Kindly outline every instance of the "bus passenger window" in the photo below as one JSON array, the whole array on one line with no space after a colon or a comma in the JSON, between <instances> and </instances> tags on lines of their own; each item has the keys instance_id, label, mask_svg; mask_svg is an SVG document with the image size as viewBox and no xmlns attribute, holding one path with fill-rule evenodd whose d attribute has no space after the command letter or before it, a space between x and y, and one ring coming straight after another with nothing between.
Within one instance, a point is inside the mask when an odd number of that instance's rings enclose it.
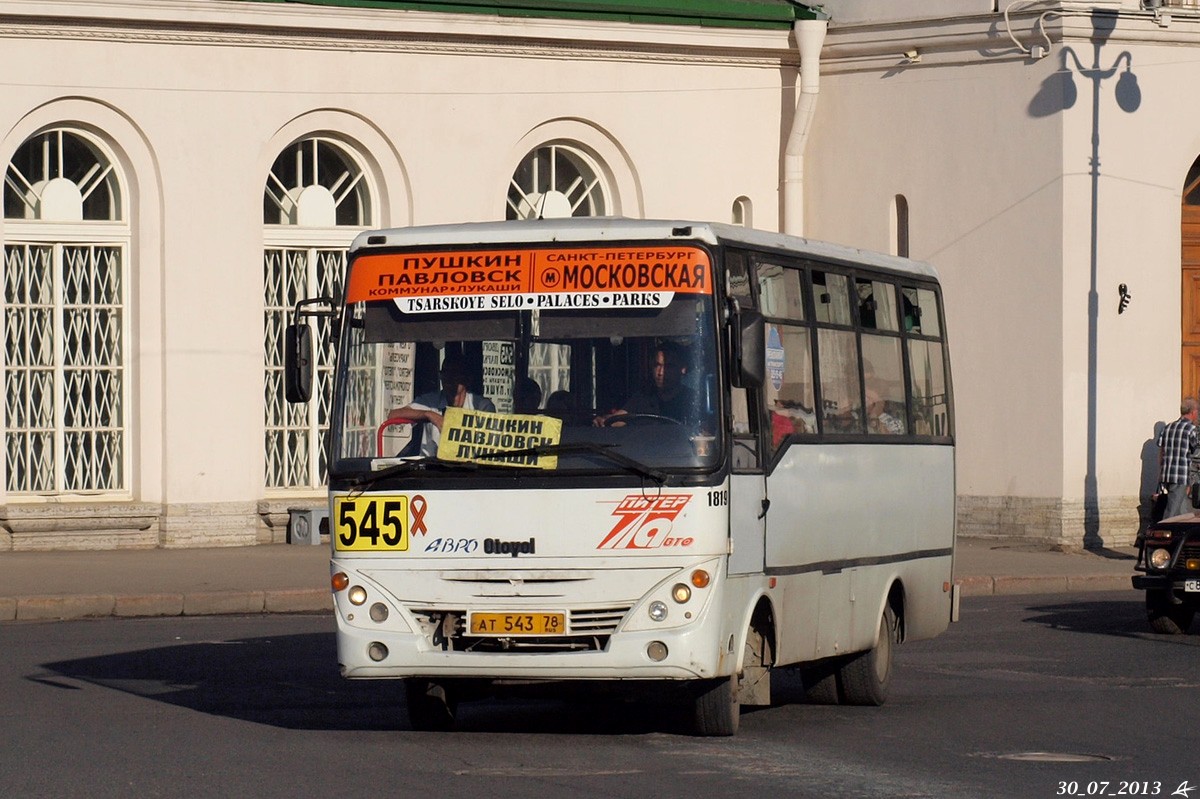
<instances>
[{"instance_id":1,"label":"bus passenger window","mask_svg":"<svg viewBox=\"0 0 1200 799\"><path fill-rule=\"evenodd\" d=\"M786 325L770 325L767 330L768 380L764 386L764 396L770 417L773 448L778 448L785 438L794 434L815 434L818 430L815 409L810 330L806 327Z\"/></svg>"},{"instance_id":2,"label":"bus passenger window","mask_svg":"<svg viewBox=\"0 0 1200 799\"><path fill-rule=\"evenodd\" d=\"M872 335L864 333L862 337L863 366L865 387L867 434L903 434L908 432L904 378L903 372L901 342L897 336Z\"/></svg>"},{"instance_id":3,"label":"bus passenger window","mask_svg":"<svg viewBox=\"0 0 1200 799\"><path fill-rule=\"evenodd\" d=\"M824 432L833 434L862 433L865 429L861 403L859 366L856 336L854 332L828 329L819 329L818 336L820 381L822 404L821 413Z\"/></svg>"},{"instance_id":4,"label":"bus passenger window","mask_svg":"<svg viewBox=\"0 0 1200 799\"><path fill-rule=\"evenodd\" d=\"M855 282L860 324L863 328L888 331L899 331L897 316L895 285L882 281L859 278Z\"/></svg>"},{"instance_id":5,"label":"bus passenger window","mask_svg":"<svg viewBox=\"0 0 1200 799\"><path fill-rule=\"evenodd\" d=\"M936 296L932 290L904 287L902 291L902 306L905 330L910 333L937 338L941 336Z\"/></svg>"},{"instance_id":6,"label":"bus passenger window","mask_svg":"<svg viewBox=\"0 0 1200 799\"><path fill-rule=\"evenodd\" d=\"M913 403L913 432L919 435L949 436L949 400L944 367L943 346L940 342L915 339L909 339L908 346L911 375L911 388Z\"/></svg>"},{"instance_id":7,"label":"bus passenger window","mask_svg":"<svg viewBox=\"0 0 1200 799\"><path fill-rule=\"evenodd\" d=\"M850 291L848 278L843 275L814 270L812 275L815 314L817 322L845 325L853 324L850 309Z\"/></svg>"},{"instance_id":8,"label":"bus passenger window","mask_svg":"<svg viewBox=\"0 0 1200 799\"><path fill-rule=\"evenodd\" d=\"M801 272L797 269L791 269L771 264L760 264L757 269L759 285L760 309L765 316L801 321L805 320L803 297L801 285Z\"/></svg>"}]
</instances>

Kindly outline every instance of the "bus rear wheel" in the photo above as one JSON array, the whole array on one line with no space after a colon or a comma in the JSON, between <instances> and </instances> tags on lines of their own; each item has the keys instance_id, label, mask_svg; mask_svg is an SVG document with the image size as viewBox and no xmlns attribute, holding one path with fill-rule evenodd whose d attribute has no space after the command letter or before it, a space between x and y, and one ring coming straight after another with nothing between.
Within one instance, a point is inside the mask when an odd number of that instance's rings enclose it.
<instances>
[{"instance_id":1,"label":"bus rear wheel","mask_svg":"<svg viewBox=\"0 0 1200 799\"><path fill-rule=\"evenodd\" d=\"M418 731L444 731L452 728L456 719L457 703L456 692L451 684L419 678L407 678L405 682L407 710L411 727Z\"/></svg>"},{"instance_id":2,"label":"bus rear wheel","mask_svg":"<svg viewBox=\"0 0 1200 799\"><path fill-rule=\"evenodd\" d=\"M894 649L899 640L899 629L898 618L889 604L885 609L881 619L876 645L871 649L856 655L844 663L839 672L839 683L843 702L852 705L882 705L886 700L890 687Z\"/></svg>"}]
</instances>

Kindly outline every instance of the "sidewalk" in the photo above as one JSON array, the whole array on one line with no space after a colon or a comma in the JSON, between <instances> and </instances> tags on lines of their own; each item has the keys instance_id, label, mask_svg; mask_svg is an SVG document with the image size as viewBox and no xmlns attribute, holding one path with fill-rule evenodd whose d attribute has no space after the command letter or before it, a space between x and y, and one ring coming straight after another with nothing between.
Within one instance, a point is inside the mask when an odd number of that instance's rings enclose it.
<instances>
[{"instance_id":1,"label":"sidewalk","mask_svg":"<svg viewBox=\"0 0 1200 799\"><path fill-rule=\"evenodd\" d=\"M263 545L237 548L64 552L0 552L0 622L112 616L124 617L299 612L331 612L328 546ZM1100 552L1057 552L994 540L960 539L956 551L955 576L964 596L1002 594L1067 593L1106 590L1130 590L1136 552L1131 546Z\"/></svg>"}]
</instances>

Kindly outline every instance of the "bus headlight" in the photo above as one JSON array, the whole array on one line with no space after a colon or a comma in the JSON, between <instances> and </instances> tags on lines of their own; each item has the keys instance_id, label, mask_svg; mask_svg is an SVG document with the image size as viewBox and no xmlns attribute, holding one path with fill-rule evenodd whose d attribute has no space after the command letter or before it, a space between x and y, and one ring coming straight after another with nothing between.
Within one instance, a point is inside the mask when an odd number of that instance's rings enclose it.
<instances>
[{"instance_id":1,"label":"bus headlight","mask_svg":"<svg viewBox=\"0 0 1200 799\"><path fill-rule=\"evenodd\" d=\"M365 603L367 596L367 590L361 586L356 585L350 589L347 596L350 602L354 605L359 606Z\"/></svg>"},{"instance_id":2,"label":"bus headlight","mask_svg":"<svg viewBox=\"0 0 1200 799\"><path fill-rule=\"evenodd\" d=\"M1148 561L1151 567L1158 569L1166 569L1170 562L1170 553L1167 548L1159 547L1150 550L1148 557Z\"/></svg>"},{"instance_id":3,"label":"bus headlight","mask_svg":"<svg viewBox=\"0 0 1200 799\"><path fill-rule=\"evenodd\" d=\"M650 603L648 607L648 613L651 619L656 622L663 622L667 617L668 613L668 609L665 603L656 600Z\"/></svg>"},{"instance_id":4,"label":"bus headlight","mask_svg":"<svg viewBox=\"0 0 1200 799\"><path fill-rule=\"evenodd\" d=\"M676 603L683 604L689 601L691 597L691 590L689 586L683 583L677 583L672 590L672 597Z\"/></svg>"}]
</instances>

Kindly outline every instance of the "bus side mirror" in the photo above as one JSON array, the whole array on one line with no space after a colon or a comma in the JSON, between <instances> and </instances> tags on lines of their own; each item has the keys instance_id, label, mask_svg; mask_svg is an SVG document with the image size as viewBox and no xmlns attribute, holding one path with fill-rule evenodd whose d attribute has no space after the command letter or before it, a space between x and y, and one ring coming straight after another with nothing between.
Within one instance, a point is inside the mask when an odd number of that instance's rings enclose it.
<instances>
[{"instance_id":1,"label":"bus side mirror","mask_svg":"<svg viewBox=\"0 0 1200 799\"><path fill-rule=\"evenodd\" d=\"M284 391L286 400L291 403L305 403L311 400L313 372L313 349L311 327L305 323L287 325L284 331Z\"/></svg>"},{"instance_id":2,"label":"bus side mirror","mask_svg":"<svg viewBox=\"0 0 1200 799\"><path fill-rule=\"evenodd\" d=\"M740 388L754 388L762 386L765 380L765 324L761 314L753 310L741 310L736 317L734 349L734 360L737 368L734 373L735 385Z\"/></svg>"}]
</instances>

